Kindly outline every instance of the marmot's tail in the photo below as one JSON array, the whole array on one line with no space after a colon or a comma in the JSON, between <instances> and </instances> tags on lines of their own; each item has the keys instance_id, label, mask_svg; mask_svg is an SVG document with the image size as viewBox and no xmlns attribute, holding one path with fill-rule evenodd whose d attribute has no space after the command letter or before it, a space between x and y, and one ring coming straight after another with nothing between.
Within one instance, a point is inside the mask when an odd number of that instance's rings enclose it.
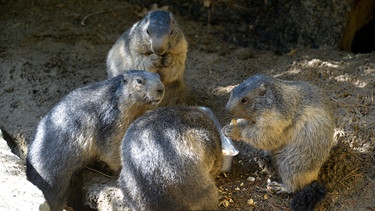
<instances>
[{"instance_id":1,"label":"marmot's tail","mask_svg":"<svg viewBox=\"0 0 375 211\"><path fill-rule=\"evenodd\" d=\"M292 210L297 211L308 211L313 210L317 203L321 201L326 195L326 190L323 184L320 183L316 181L313 181L313 182L304 188L297 192L294 198L292 199L291 204Z\"/></svg>"}]
</instances>

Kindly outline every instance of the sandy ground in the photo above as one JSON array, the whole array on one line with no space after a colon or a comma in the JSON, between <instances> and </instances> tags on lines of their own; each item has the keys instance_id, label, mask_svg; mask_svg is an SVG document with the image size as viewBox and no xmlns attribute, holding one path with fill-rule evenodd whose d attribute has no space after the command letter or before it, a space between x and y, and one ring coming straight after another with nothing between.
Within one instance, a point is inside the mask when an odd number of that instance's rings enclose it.
<instances>
[{"instance_id":1,"label":"sandy ground","mask_svg":"<svg viewBox=\"0 0 375 211\"><path fill-rule=\"evenodd\" d=\"M192 21L176 15L176 18L182 27L189 42L189 51L186 66L185 79L193 100L191 104L208 106L216 113L222 124L228 123L231 118L224 110L231 88L254 73L266 73L282 79L307 81L324 89L331 98L335 108L336 130L335 135L336 145L321 172L320 179L327 186L328 195L318 207L319 210L375 210L375 104L374 100L375 80L375 53L357 55L332 49L318 49L298 48L286 54L276 54L272 52L240 47L224 41L217 36L220 26L208 26L204 23ZM15 148L15 152L22 157L24 146L38 122L58 100L71 91L86 84L106 79L105 62L106 54L120 34L141 17L143 8L128 3L111 0L86 3L23 3L0 3L0 126L10 133L21 146ZM244 210L288 210L292 195L275 195L264 192L267 180L272 174L272 168L265 166L261 153L245 143L235 142L241 152L234 160L232 171L222 175L216 180L223 195L219 207L223 209Z\"/></svg>"}]
</instances>

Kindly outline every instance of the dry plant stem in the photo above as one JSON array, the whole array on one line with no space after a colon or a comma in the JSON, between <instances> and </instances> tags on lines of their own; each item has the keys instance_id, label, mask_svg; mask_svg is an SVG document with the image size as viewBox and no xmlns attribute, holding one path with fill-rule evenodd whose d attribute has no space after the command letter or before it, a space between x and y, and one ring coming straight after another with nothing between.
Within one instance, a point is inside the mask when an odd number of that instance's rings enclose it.
<instances>
[{"instance_id":1,"label":"dry plant stem","mask_svg":"<svg viewBox=\"0 0 375 211\"><path fill-rule=\"evenodd\" d=\"M103 10L101 11L97 11L89 14L84 17L81 21L81 25L83 26L87 25L85 23L86 19L87 19L91 16L100 14L105 12L107 12Z\"/></svg>"},{"instance_id":2,"label":"dry plant stem","mask_svg":"<svg viewBox=\"0 0 375 211\"><path fill-rule=\"evenodd\" d=\"M117 178L117 177L106 174L100 171L87 166L84 167L86 168L101 175L105 176L105 177L114 179Z\"/></svg>"}]
</instances>

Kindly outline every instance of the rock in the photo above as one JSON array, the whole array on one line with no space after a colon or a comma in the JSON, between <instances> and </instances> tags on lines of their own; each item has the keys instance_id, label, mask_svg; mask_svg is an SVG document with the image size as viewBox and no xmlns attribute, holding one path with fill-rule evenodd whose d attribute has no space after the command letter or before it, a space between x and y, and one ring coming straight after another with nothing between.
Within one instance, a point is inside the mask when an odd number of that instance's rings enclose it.
<instances>
[{"instance_id":1,"label":"rock","mask_svg":"<svg viewBox=\"0 0 375 211\"><path fill-rule=\"evenodd\" d=\"M0 191L0 210L9 210L16 211L33 210L48 211L50 210L41 190L40 190L30 182L27 180L25 172L25 166L21 159L11 152L10 148L8 147L7 143L4 139L2 130L0 128Z\"/></svg>"},{"instance_id":2,"label":"rock","mask_svg":"<svg viewBox=\"0 0 375 211\"><path fill-rule=\"evenodd\" d=\"M99 211L128 211L131 209L125 205L123 201L123 195L119 187L117 182L117 178L109 178L104 176L100 174L89 170L85 170L83 174L84 187L83 194L83 198L84 204L89 206L90 208L95 209Z\"/></svg>"},{"instance_id":3,"label":"rock","mask_svg":"<svg viewBox=\"0 0 375 211\"><path fill-rule=\"evenodd\" d=\"M231 56L234 58L240 59L241 60L245 60L251 58L253 58L255 54L256 54L254 49L252 47L249 47L245 48L239 48L233 52Z\"/></svg>"}]
</instances>

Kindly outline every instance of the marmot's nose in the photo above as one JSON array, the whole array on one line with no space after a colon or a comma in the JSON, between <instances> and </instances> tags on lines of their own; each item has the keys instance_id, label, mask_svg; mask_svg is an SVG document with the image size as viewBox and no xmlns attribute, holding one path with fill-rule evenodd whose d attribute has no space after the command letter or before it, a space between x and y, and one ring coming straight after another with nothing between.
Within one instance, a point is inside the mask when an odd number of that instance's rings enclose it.
<instances>
[{"instance_id":1,"label":"marmot's nose","mask_svg":"<svg viewBox=\"0 0 375 211\"><path fill-rule=\"evenodd\" d=\"M227 113L231 114L231 110L232 111L230 100L226 105L225 109Z\"/></svg>"},{"instance_id":2,"label":"marmot's nose","mask_svg":"<svg viewBox=\"0 0 375 211\"><path fill-rule=\"evenodd\" d=\"M165 90L164 85L162 84L158 87L157 87L156 91L158 96L161 97L163 97Z\"/></svg>"},{"instance_id":3,"label":"marmot's nose","mask_svg":"<svg viewBox=\"0 0 375 211\"><path fill-rule=\"evenodd\" d=\"M157 89L157 94L158 92L159 97L163 96L164 92L164 90L162 87L161 89Z\"/></svg>"},{"instance_id":4,"label":"marmot's nose","mask_svg":"<svg viewBox=\"0 0 375 211\"><path fill-rule=\"evenodd\" d=\"M168 46L168 39L167 39L164 37L160 38L156 38L152 39L151 43L152 45L152 51L156 54L160 56L166 53Z\"/></svg>"}]
</instances>

